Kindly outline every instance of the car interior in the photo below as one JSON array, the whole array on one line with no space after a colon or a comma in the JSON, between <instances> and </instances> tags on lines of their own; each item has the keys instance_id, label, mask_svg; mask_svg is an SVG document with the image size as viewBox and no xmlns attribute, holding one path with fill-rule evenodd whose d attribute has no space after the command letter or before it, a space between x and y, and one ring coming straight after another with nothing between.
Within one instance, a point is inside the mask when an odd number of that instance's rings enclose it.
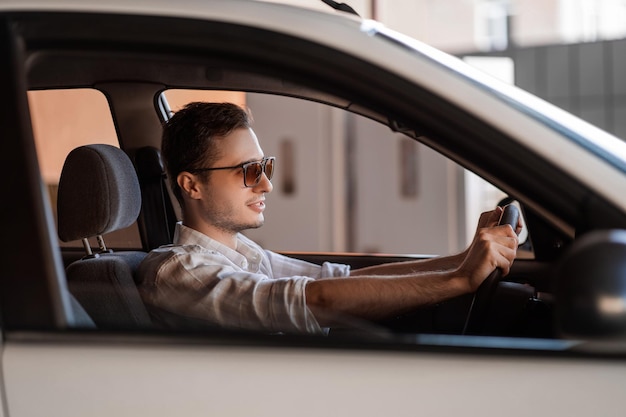
<instances>
[{"instance_id":1,"label":"car interior","mask_svg":"<svg viewBox=\"0 0 626 417\"><path fill-rule=\"evenodd\" d=\"M75 323L69 327L113 330L152 329L152 324L136 288L136 267L150 249L172 242L177 207L170 195L159 151L161 124L168 119L169 108L161 93L170 89L212 90L279 95L314 102L345 110L383 124L392 131L418 141L483 178L508 194L501 204L515 203L530 234L519 251L531 255L517 260L505 281L493 284L480 302L480 319L466 327L474 296L466 296L375 324L396 334L417 333L465 334L541 338L560 338L559 329L555 328L554 293L558 262L578 237L596 229L626 228L625 215L592 192L487 124L428 91L342 52L270 31L220 23L205 24L192 20L158 17L129 17L112 20L88 14L68 14L49 19L45 16L22 14L14 16L16 34L24 41L13 55L25 65L25 87L32 92L62 89L96 89L106 97L115 127L117 146L94 143L79 145L66 156L56 195L50 202L57 217L58 248L74 309ZM323 253L292 252L293 256L313 262L329 260L358 267L410 258L401 254ZM129 247L110 243L111 236L133 227L140 239ZM271 49L273 54L260 54Z\"/></svg>"}]
</instances>

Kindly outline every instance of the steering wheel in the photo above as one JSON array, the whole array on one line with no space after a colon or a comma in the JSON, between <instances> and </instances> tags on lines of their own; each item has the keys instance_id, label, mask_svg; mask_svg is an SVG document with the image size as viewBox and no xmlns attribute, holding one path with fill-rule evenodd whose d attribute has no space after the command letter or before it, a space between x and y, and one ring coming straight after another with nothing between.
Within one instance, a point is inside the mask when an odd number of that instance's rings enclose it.
<instances>
[{"instance_id":1,"label":"steering wheel","mask_svg":"<svg viewBox=\"0 0 626 417\"><path fill-rule=\"evenodd\" d=\"M496 268L481 284L474 294L474 296L468 312L462 334L479 334L485 321L486 316L493 299L495 291L502 276L502 272L500 268ZM513 205L506 205L502 213L498 225L509 224L515 231L517 226L519 217L519 211L517 207Z\"/></svg>"}]
</instances>

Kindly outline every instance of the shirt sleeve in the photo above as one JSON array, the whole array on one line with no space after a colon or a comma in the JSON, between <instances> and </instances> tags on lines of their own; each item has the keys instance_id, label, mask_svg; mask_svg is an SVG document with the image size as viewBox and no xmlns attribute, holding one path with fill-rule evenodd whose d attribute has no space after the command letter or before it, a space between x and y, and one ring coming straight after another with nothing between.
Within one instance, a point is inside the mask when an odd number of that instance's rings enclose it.
<instances>
[{"instance_id":1,"label":"shirt sleeve","mask_svg":"<svg viewBox=\"0 0 626 417\"><path fill-rule=\"evenodd\" d=\"M187 319L227 328L235 328L290 333L315 333L322 334L324 331L306 305L305 290L306 284L315 278L306 274L286 276L273 278L263 273L253 273L239 270L231 266L220 264L219 259L208 263L206 258L196 263L193 256L178 253L168 255L167 259L155 260L156 267L154 284L142 287L142 295L152 311L162 311L166 313L169 325L178 324L171 318L178 317L180 325ZM318 277L323 268L318 266Z\"/></svg>"},{"instance_id":2,"label":"shirt sleeve","mask_svg":"<svg viewBox=\"0 0 626 417\"><path fill-rule=\"evenodd\" d=\"M350 266L342 264L327 262L320 265L293 258L277 253L268 250L264 250L270 265L271 270L269 273L276 278L294 276L306 276L314 279L336 277L348 277L350 274Z\"/></svg>"}]
</instances>

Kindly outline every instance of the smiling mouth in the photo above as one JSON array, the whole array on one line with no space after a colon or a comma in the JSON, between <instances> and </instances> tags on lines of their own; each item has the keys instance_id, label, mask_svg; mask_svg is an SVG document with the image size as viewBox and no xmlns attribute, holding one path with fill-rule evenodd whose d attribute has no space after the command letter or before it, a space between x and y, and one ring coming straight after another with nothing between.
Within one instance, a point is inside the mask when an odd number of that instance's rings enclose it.
<instances>
[{"instance_id":1,"label":"smiling mouth","mask_svg":"<svg viewBox=\"0 0 626 417\"><path fill-rule=\"evenodd\" d=\"M265 208L265 201L263 200L258 200L260 201L253 202L247 205L251 208L255 210L260 212L264 210Z\"/></svg>"}]
</instances>

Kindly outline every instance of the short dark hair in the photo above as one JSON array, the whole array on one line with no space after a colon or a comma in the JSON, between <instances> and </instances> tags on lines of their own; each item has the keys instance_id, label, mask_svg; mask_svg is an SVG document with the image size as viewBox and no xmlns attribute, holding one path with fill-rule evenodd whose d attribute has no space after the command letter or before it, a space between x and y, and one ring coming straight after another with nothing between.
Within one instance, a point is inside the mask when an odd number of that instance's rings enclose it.
<instances>
[{"instance_id":1,"label":"short dark hair","mask_svg":"<svg viewBox=\"0 0 626 417\"><path fill-rule=\"evenodd\" d=\"M214 162L220 158L219 148L216 144L216 139L223 138L236 129L250 127L251 121L247 111L237 105L230 103L219 103L191 102L182 109L178 111L164 124L161 148L162 156L172 190L179 203L183 206L182 192L177 182L177 176L182 172L202 168L211 167Z\"/></svg>"}]
</instances>

